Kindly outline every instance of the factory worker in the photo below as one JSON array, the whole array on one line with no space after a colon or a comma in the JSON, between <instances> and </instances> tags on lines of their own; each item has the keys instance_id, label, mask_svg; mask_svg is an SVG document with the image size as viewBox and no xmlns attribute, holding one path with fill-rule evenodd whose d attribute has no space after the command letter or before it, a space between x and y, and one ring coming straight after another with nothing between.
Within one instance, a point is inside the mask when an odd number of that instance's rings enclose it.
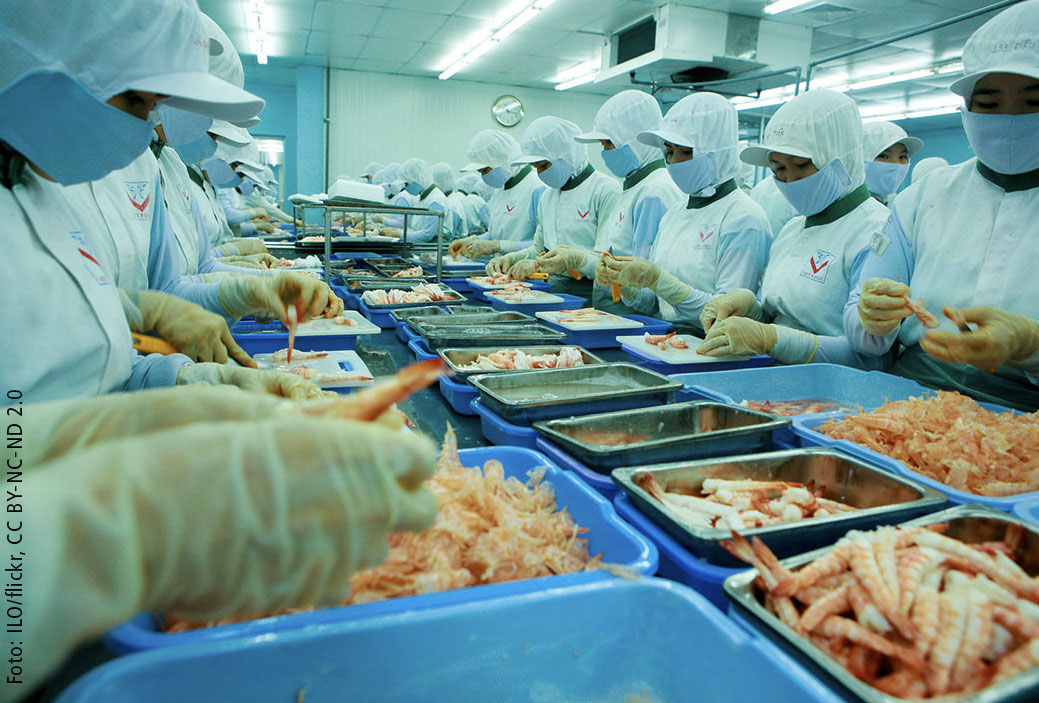
<instances>
[{"instance_id":1,"label":"factory worker","mask_svg":"<svg viewBox=\"0 0 1039 703\"><path fill-rule=\"evenodd\" d=\"M294 218L279 208L272 199L272 195L275 191L276 181L272 183L273 175L269 167L264 166L257 182L259 188L254 189L253 193L245 197L245 205L262 209L268 218L281 222L294 222Z\"/></svg>"},{"instance_id":2,"label":"factory worker","mask_svg":"<svg viewBox=\"0 0 1039 703\"><path fill-rule=\"evenodd\" d=\"M490 221L490 211L487 203L476 191L477 183L482 183L482 177L477 173L467 172L457 179L458 190L464 195L464 206L466 210L466 217L468 228L467 236L478 236L488 232Z\"/></svg>"},{"instance_id":3,"label":"factory worker","mask_svg":"<svg viewBox=\"0 0 1039 703\"><path fill-rule=\"evenodd\" d=\"M1026 410L1039 408L1037 337L1035 320L1039 319L1039 289L1034 270L1039 257L1039 239L1035 228L1039 209L1039 0L1030 0L1007 8L972 34L963 51L964 76L952 84L951 90L965 100L962 115L965 132L976 157L958 165L937 169L896 196L887 225L863 252L845 312L845 327L855 347L863 353L884 354L898 343L905 347L893 371L931 387L960 391L979 399ZM939 322L939 330L927 331L904 304L907 297L922 299ZM947 306L954 317L961 315L960 328L942 314Z\"/></svg>"},{"instance_id":4,"label":"factory worker","mask_svg":"<svg viewBox=\"0 0 1039 703\"><path fill-rule=\"evenodd\" d=\"M400 180L400 163L393 162L380 169L373 177L373 183L382 187L386 196L387 202L392 204L404 189L403 181Z\"/></svg>"},{"instance_id":5,"label":"factory worker","mask_svg":"<svg viewBox=\"0 0 1039 703\"><path fill-rule=\"evenodd\" d=\"M445 162L438 162L430 167L433 182L445 196L448 215L450 219L449 226L452 239L456 239L465 236L468 231L468 224L466 219L465 196L460 192L456 192L455 177L453 168Z\"/></svg>"},{"instance_id":6,"label":"factory worker","mask_svg":"<svg viewBox=\"0 0 1039 703\"><path fill-rule=\"evenodd\" d=\"M925 176L935 170L948 166L950 164L944 158L938 157L928 157L918 161L912 169L911 178L911 184L915 184Z\"/></svg>"},{"instance_id":7,"label":"factory worker","mask_svg":"<svg viewBox=\"0 0 1039 703\"><path fill-rule=\"evenodd\" d=\"M639 140L667 157L666 172L686 197L667 211L659 225L659 233L647 254L619 262L603 256L596 274L596 280L621 285L622 300L640 312L658 315L682 328L700 335L699 317L705 305L718 294L740 289L757 290L768 259L772 236L764 212L736 184L738 156L738 115L729 101L719 95L705 92L687 96L672 106L660 127L639 133Z\"/></svg>"},{"instance_id":8,"label":"factory worker","mask_svg":"<svg viewBox=\"0 0 1039 703\"><path fill-rule=\"evenodd\" d=\"M402 193L394 204L398 207L412 207L445 213L443 225L448 238L453 227L448 207L446 197L433 181L431 169L424 160L415 158L404 162L401 167L400 178L404 183L407 198ZM408 243L426 243L437 240L439 222L439 218L434 216L420 216L408 215ZM384 227L380 230L380 234L397 238L403 237L403 215L392 215L384 218Z\"/></svg>"},{"instance_id":9,"label":"factory worker","mask_svg":"<svg viewBox=\"0 0 1039 703\"><path fill-rule=\"evenodd\" d=\"M923 141L917 138L908 136L904 129L891 122L882 121L863 124L863 148L866 183L869 192L881 202L887 204L901 186L909 172L911 159L924 147Z\"/></svg>"},{"instance_id":10,"label":"factory worker","mask_svg":"<svg viewBox=\"0 0 1039 703\"><path fill-rule=\"evenodd\" d=\"M661 109L656 99L647 93L630 89L613 96L597 112L592 131L577 136L576 141L583 143L601 143L603 159L608 169L622 181L622 191L601 229L594 251L611 253L614 257L636 257L644 262L657 238L661 220L669 209L683 200L681 192L665 168L662 145L646 143L638 139L639 133L658 127L662 119ZM539 266L547 271L556 270L560 272L580 269L587 254L573 250L561 249L545 257ZM637 312L625 303L612 300L610 280L597 281L593 289L593 305L598 309L619 314ZM613 262L619 266L632 267L635 260L628 262Z\"/></svg>"},{"instance_id":11,"label":"factory worker","mask_svg":"<svg viewBox=\"0 0 1039 703\"><path fill-rule=\"evenodd\" d=\"M523 281L538 269L538 257L559 247L569 247L591 255L601 232L620 192L620 187L615 179L597 172L588 160L586 145L574 140L582 131L575 123L556 117L543 117L533 121L524 134L521 143L521 155L513 164L531 164L538 173L538 178L549 187L542 196L538 208L538 222L533 242L529 247L491 260L487 267L489 273L507 273ZM553 291L578 295L591 300L596 258L588 255L580 269L573 272L552 267L550 281Z\"/></svg>"},{"instance_id":12,"label":"factory worker","mask_svg":"<svg viewBox=\"0 0 1039 703\"><path fill-rule=\"evenodd\" d=\"M470 142L467 153L470 162L462 170L479 173L480 181L473 187L479 197L484 197L478 192L481 187L492 190L490 197L486 198L487 210L487 233L452 243L451 253L456 256L460 254L470 258L478 258L513 252L528 247L533 240L537 225L538 204L546 188L530 164L511 165L521 154L520 144L511 135L495 130L484 130L477 133Z\"/></svg>"},{"instance_id":13,"label":"factory worker","mask_svg":"<svg viewBox=\"0 0 1039 703\"><path fill-rule=\"evenodd\" d=\"M374 177L384 166L383 164L376 162L370 162L365 167L361 175L361 181L370 184L374 182Z\"/></svg>"},{"instance_id":14,"label":"factory worker","mask_svg":"<svg viewBox=\"0 0 1039 703\"><path fill-rule=\"evenodd\" d=\"M97 242L104 240L104 220L91 211L86 181L105 177L109 170L122 168L146 151L153 131L145 118L162 91L169 103L241 119L258 111L263 102L208 75L196 42L184 40L201 34L196 9L172 0L126 0L100 9L87 0L4 2L0 15L0 142L3 182L0 192L0 216L5 223L5 257L10 271L0 282L0 297L10 309L8 333L0 337L0 380L6 388L21 390L25 402L61 398L88 397L113 391L196 382L258 384L274 392L294 394L287 375L210 363L196 365L183 355L141 357L133 351L124 305L112 273L103 266ZM163 305L164 296L145 296L138 301L141 314L156 328L183 329L193 339L210 319L183 304ZM268 285L265 307L283 306L300 298L301 289L279 291ZM77 115L77 139L54 142L69 113ZM32 353L26 353L26 339L39 340ZM156 255L172 263L169 247ZM152 206L161 212L161 199Z\"/></svg>"},{"instance_id":15,"label":"factory worker","mask_svg":"<svg viewBox=\"0 0 1039 703\"><path fill-rule=\"evenodd\" d=\"M751 189L749 195L765 212L773 235L778 234L789 221L797 217L798 213L777 187L775 178L769 171L766 176Z\"/></svg>"},{"instance_id":16,"label":"factory worker","mask_svg":"<svg viewBox=\"0 0 1039 703\"><path fill-rule=\"evenodd\" d=\"M775 235L757 299L750 289L735 290L708 303L700 317L707 334L700 351L711 356L770 354L781 363L831 362L862 368L880 368L886 360L855 353L844 333L842 314L853 279L853 265L859 253L883 227L888 213L887 208L869 196L864 180L861 119L855 101L842 94L824 89L801 94L775 112L766 129L763 145L749 147L740 154L743 161L771 168L779 189L800 214Z\"/></svg>"}]
</instances>

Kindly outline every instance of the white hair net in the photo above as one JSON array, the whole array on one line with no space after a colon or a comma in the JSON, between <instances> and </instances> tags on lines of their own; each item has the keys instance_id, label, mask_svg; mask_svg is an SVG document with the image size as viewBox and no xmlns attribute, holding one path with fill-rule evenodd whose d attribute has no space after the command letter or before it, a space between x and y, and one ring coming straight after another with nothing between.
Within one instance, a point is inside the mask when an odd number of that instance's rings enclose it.
<instances>
[{"instance_id":1,"label":"white hair net","mask_svg":"<svg viewBox=\"0 0 1039 703\"><path fill-rule=\"evenodd\" d=\"M911 176L911 183L916 183L926 175L934 170L948 166L948 162L943 158L939 157L928 157L921 160L914 165Z\"/></svg>"},{"instance_id":2,"label":"white hair net","mask_svg":"<svg viewBox=\"0 0 1039 703\"><path fill-rule=\"evenodd\" d=\"M610 140L616 149L629 144L638 158L641 166L661 157L660 151L652 145L637 140L638 133L656 128L662 120L662 111L656 98L640 90L626 90L612 97L600 108L594 121L592 131L578 136L577 141L585 143L592 143L604 140Z\"/></svg>"},{"instance_id":3,"label":"white hair net","mask_svg":"<svg viewBox=\"0 0 1039 703\"><path fill-rule=\"evenodd\" d=\"M455 190L455 184L456 180L453 168L448 164L444 162L438 162L430 167L432 182L445 193Z\"/></svg>"},{"instance_id":4,"label":"white hair net","mask_svg":"<svg viewBox=\"0 0 1039 703\"><path fill-rule=\"evenodd\" d=\"M467 193L477 193L477 184L483 181L477 174L467 173L458 178L456 184L457 188Z\"/></svg>"},{"instance_id":5,"label":"white hair net","mask_svg":"<svg viewBox=\"0 0 1039 703\"><path fill-rule=\"evenodd\" d=\"M373 183L378 185L389 184L400 179L401 164L394 162L383 167L373 174Z\"/></svg>"},{"instance_id":6,"label":"white hair net","mask_svg":"<svg viewBox=\"0 0 1039 703\"><path fill-rule=\"evenodd\" d=\"M743 160L754 165L769 166L768 154L774 152L810 159L818 169L822 169L836 158L841 161L852 181L844 195L864 184L865 178L862 150L862 136L863 126L857 105L849 96L830 90L813 90L796 97L784 105L773 115L765 130L764 144L748 146L740 155Z\"/></svg>"},{"instance_id":7,"label":"white hair net","mask_svg":"<svg viewBox=\"0 0 1039 703\"><path fill-rule=\"evenodd\" d=\"M420 184L423 188L427 188L433 183L431 171L427 162L421 159L414 158L406 161L402 164L400 172L400 179L406 182L415 182Z\"/></svg>"},{"instance_id":8,"label":"white hair net","mask_svg":"<svg viewBox=\"0 0 1039 703\"><path fill-rule=\"evenodd\" d=\"M381 163L375 162L369 162L365 167L361 175L364 176L375 177L373 176L385 166Z\"/></svg>"},{"instance_id":9,"label":"white hair net","mask_svg":"<svg viewBox=\"0 0 1039 703\"><path fill-rule=\"evenodd\" d=\"M564 159L572 165L576 173L580 173L588 164L587 146L574 140L581 132L580 127L571 121L552 116L537 118L529 125L520 142L521 154L512 164L524 164L537 162L542 160L552 162L559 159Z\"/></svg>"},{"instance_id":10,"label":"white hair net","mask_svg":"<svg viewBox=\"0 0 1039 703\"><path fill-rule=\"evenodd\" d=\"M910 159L923 148L924 144L922 140L909 136L903 128L891 122L881 121L863 125L863 155L865 160L869 161L873 160L888 148L898 143L905 145Z\"/></svg>"},{"instance_id":11,"label":"white hair net","mask_svg":"<svg viewBox=\"0 0 1039 703\"><path fill-rule=\"evenodd\" d=\"M715 153L718 170L718 182L710 185L717 185L736 177L739 166L737 156L739 140L738 135L738 115L731 103L718 94L703 92L684 97L670 108L658 129L649 130L639 135L639 140L662 150L665 141L677 145L692 148L694 157L709 153Z\"/></svg>"},{"instance_id":12,"label":"white hair net","mask_svg":"<svg viewBox=\"0 0 1039 703\"><path fill-rule=\"evenodd\" d=\"M512 164L521 154L520 144L509 134L495 130L483 130L474 135L468 147L467 156L470 162L461 170L466 171L477 171L483 168L500 168L510 169Z\"/></svg>"}]
</instances>

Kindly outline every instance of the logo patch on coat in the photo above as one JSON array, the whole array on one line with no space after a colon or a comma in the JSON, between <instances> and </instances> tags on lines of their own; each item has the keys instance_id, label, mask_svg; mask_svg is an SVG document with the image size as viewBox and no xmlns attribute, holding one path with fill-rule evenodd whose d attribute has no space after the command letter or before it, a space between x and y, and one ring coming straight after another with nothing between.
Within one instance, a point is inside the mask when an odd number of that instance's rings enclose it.
<instances>
[{"instance_id":1,"label":"logo patch on coat","mask_svg":"<svg viewBox=\"0 0 1039 703\"><path fill-rule=\"evenodd\" d=\"M149 208L151 204L151 193L149 192L149 183L146 181L136 181L134 182L124 182L129 200L132 206L131 211L132 216L138 219L148 219L152 216Z\"/></svg>"},{"instance_id":2,"label":"logo patch on coat","mask_svg":"<svg viewBox=\"0 0 1039 703\"><path fill-rule=\"evenodd\" d=\"M693 249L705 250L714 248L717 240L716 234L718 228L716 224L704 224L701 228L692 242Z\"/></svg>"},{"instance_id":3,"label":"logo patch on coat","mask_svg":"<svg viewBox=\"0 0 1039 703\"><path fill-rule=\"evenodd\" d=\"M515 208L515 204L513 203L510 203L506 204L506 209L508 213L512 213Z\"/></svg>"},{"instance_id":4,"label":"logo patch on coat","mask_svg":"<svg viewBox=\"0 0 1039 703\"><path fill-rule=\"evenodd\" d=\"M81 231L70 231L69 235L72 241L73 246L80 261L87 273L101 286L111 285L111 281L105 273L101 265L83 236Z\"/></svg>"},{"instance_id":5,"label":"logo patch on coat","mask_svg":"<svg viewBox=\"0 0 1039 703\"><path fill-rule=\"evenodd\" d=\"M582 210L578 207L577 212L578 217L582 220L586 220L590 212L590 208Z\"/></svg>"},{"instance_id":6,"label":"logo patch on coat","mask_svg":"<svg viewBox=\"0 0 1039 703\"><path fill-rule=\"evenodd\" d=\"M825 284L834 258L833 254L824 250L818 249L811 255L799 275L819 283Z\"/></svg>"}]
</instances>

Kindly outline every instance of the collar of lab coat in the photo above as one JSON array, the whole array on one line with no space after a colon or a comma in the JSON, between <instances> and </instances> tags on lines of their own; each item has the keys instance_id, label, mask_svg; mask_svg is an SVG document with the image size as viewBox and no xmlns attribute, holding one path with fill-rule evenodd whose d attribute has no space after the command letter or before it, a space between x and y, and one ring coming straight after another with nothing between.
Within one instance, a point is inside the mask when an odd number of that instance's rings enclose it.
<instances>
[{"instance_id":1,"label":"collar of lab coat","mask_svg":"<svg viewBox=\"0 0 1039 703\"><path fill-rule=\"evenodd\" d=\"M437 186L434 184L428 187L420 194L419 199L420 201L425 199Z\"/></svg>"},{"instance_id":2,"label":"collar of lab coat","mask_svg":"<svg viewBox=\"0 0 1039 703\"><path fill-rule=\"evenodd\" d=\"M976 164L976 169L981 176L1006 192L1015 192L1033 189L1039 187L1039 170L1018 174L1002 174L995 171L986 166L978 160Z\"/></svg>"},{"instance_id":3,"label":"collar of lab coat","mask_svg":"<svg viewBox=\"0 0 1039 703\"><path fill-rule=\"evenodd\" d=\"M832 223L846 215L870 198L870 194L866 185L862 184L857 188L834 202L821 212L806 218L805 227L808 228Z\"/></svg>"},{"instance_id":4,"label":"collar of lab coat","mask_svg":"<svg viewBox=\"0 0 1039 703\"><path fill-rule=\"evenodd\" d=\"M665 167L665 163L663 159L659 159L650 162L637 169L626 177L623 182L623 190L627 190L636 185L648 176L651 172L661 169Z\"/></svg>"},{"instance_id":5,"label":"collar of lab coat","mask_svg":"<svg viewBox=\"0 0 1039 703\"><path fill-rule=\"evenodd\" d=\"M737 187L735 179L729 179L716 187L714 195L708 196L690 196L686 209L701 209L726 196L736 190Z\"/></svg>"},{"instance_id":6,"label":"collar of lab coat","mask_svg":"<svg viewBox=\"0 0 1039 703\"><path fill-rule=\"evenodd\" d=\"M563 191L567 191L575 188L579 186L593 174L596 169L589 163L581 173L571 178L561 189Z\"/></svg>"},{"instance_id":7,"label":"collar of lab coat","mask_svg":"<svg viewBox=\"0 0 1039 703\"><path fill-rule=\"evenodd\" d=\"M532 165L528 164L514 175L505 183L504 188L506 190L510 189L519 184L533 169Z\"/></svg>"}]
</instances>

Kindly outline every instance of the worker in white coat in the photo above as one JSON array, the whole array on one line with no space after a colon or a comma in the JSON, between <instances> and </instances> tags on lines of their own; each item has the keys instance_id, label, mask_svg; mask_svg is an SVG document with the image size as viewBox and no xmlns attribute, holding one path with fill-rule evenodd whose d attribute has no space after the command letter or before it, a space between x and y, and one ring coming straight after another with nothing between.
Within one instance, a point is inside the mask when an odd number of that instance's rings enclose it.
<instances>
[{"instance_id":1,"label":"worker in white coat","mask_svg":"<svg viewBox=\"0 0 1039 703\"><path fill-rule=\"evenodd\" d=\"M434 183L430 167L424 160L415 158L405 161L401 166L399 179L404 183L405 191L400 194L394 204L398 207L412 207L445 213L443 220L445 240L449 238L452 226L445 195ZM425 243L436 241L440 224L440 218L430 215L408 215L408 243ZM380 231L380 235L399 238L403 236L404 215L391 215L383 218L384 227Z\"/></svg>"},{"instance_id":2,"label":"worker in white coat","mask_svg":"<svg viewBox=\"0 0 1039 703\"><path fill-rule=\"evenodd\" d=\"M374 177L385 165L378 162L369 162L365 167L360 177L361 181L370 184L374 183Z\"/></svg>"},{"instance_id":3,"label":"worker in white coat","mask_svg":"<svg viewBox=\"0 0 1039 703\"><path fill-rule=\"evenodd\" d=\"M860 251L880 232L887 218L887 208L869 196L864 180L861 116L853 99L835 91L819 90L801 94L776 111L766 128L764 145L747 147L740 156L745 161L772 169L779 189L799 213L774 239L758 297L749 288L730 292L708 303L700 317L707 336L700 352L712 356L770 354L781 363L829 362L864 368L881 368L887 360L856 353L844 333L842 315L853 280L853 266Z\"/></svg>"},{"instance_id":4,"label":"worker in white coat","mask_svg":"<svg viewBox=\"0 0 1039 703\"><path fill-rule=\"evenodd\" d=\"M1039 239L1035 229L1039 214L1039 52L1035 38L1039 35L1039 0L1029 0L1006 9L979 28L968 41L963 52L964 76L950 86L964 101L963 124L975 157L961 164L938 169L896 196L887 226L863 251L843 320L849 337L859 352L881 356L900 344L904 349L893 371L934 388L957 390L979 399L1030 411L1039 407L1039 354L1039 290L1034 267L1039 258ZM938 330L928 331L905 305L908 297L921 298L938 321Z\"/></svg>"},{"instance_id":5,"label":"worker in white coat","mask_svg":"<svg viewBox=\"0 0 1039 703\"><path fill-rule=\"evenodd\" d=\"M477 184L482 182L482 178L478 173L470 172L465 172L457 180L458 190L463 194L468 228L467 237L482 235L489 231L490 219L490 213L488 204L477 192Z\"/></svg>"},{"instance_id":6,"label":"worker in white coat","mask_svg":"<svg viewBox=\"0 0 1039 703\"><path fill-rule=\"evenodd\" d=\"M773 235L778 234L789 221L797 217L798 213L777 187L775 178L769 170L766 176L751 189L749 195L765 212Z\"/></svg>"},{"instance_id":7,"label":"worker in white coat","mask_svg":"<svg viewBox=\"0 0 1039 703\"><path fill-rule=\"evenodd\" d=\"M914 184L933 171L945 167L949 166L948 161L940 157L929 157L919 160L912 168L911 177L911 184Z\"/></svg>"},{"instance_id":8,"label":"worker in white coat","mask_svg":"<svg viewBox=\"0 0 1039 703\"><path fill-rule=\"evenodd\" d=\"M450 252L456 256L460 254L470 258L480 258L513 252L531 246L537 226L538 206L546 187L529 163L512 165L521 155L521 145L510 135L497 130L484 130L476 134L470 142L467 153L469 162L462 170L479 173L480 183L473 187L478 196L480 187L491 189L492 193L487 201L487 233L454 242Z\"/></svg>"},{"instance_id":9,"label":"worker in white coat","mask_svg":"<svg viewBox=\"0 0 1039 703\"><path fill-rule=\"evenodd\" d=\"M445 197L449 221L447 225L451 235L451 239L456 239L466 236L468 231L468 223L466 218L465 195L456 191L456 187L454 169L445 162L439 162L430 166L433 182Z\"/></svg>"},{"instance_id":10,"label":"worker in white coat","mask_svg":"<svg viewBox=\"0 0 1039 703\"><path fill-rule=\"evenodd\" d=\"M386 196L387 203L392 204L404 189L403 181L400 180L400 171L401 165L396 162L392 162L381 169L373 176L373 183L382 187Z\"/></svg>"},{"instance_id":11,"label":"worker in white coat","mask_svg":"<svg viewBox=\"0 0 1039 703\"><path fill-rule=\"evenodd\" d=\"M658 127L662 119L662 112L656 99L647 93L630 89L611 97L598 111L591 131L577 136L575 141L588 144L601 143L602 157L607 168L622 181L622 191L601 229L594 250L608 253L613 257L645 260L657 239L660 223L666 212L683 200L681 192L666 171L662 147L640 141L637 136L642 132ZM609 280L597 281L593 289L593 307L620 315L638 312L621 300L613 300ZM552 259L559 257L558 271L581 269L587 252L559 248L540 263L541 268L552 265ZM631 262L614 261L620 267Z\"/></svg>"},{"instance_id":12,"label":"worker in white coat","mask_svg":"<svg viewBox=\"0 0 1039 703\"><path fill-rule=\"evenodd\" d=\"M524 134L521 143L521 156L515 160L513 165L531 164L538 173L538 177L548 188L542 196L539 204L537 226L532 244L526 248L491 260L487 267L488 273L506 273L520 280L525 280L539 269L539 259L559 247L565 246L591 254L620 192L620 187L616 180L596 171L588 160L587 147L574 138L583 132L575 123L557 117L543 117L533 121ZM591 256L583 260L582 269L570 271L553 266L548 271L553 291L581 296L590 301L592 294L592 285L597 259Z\"/></svg>"},{"instance_id":13,"label":"worker in white coat","mask_svg":"<svg viewBox=\"0 0 1039 703\"><path fill-rule=\"evenodd\" d=\"M729 101L719 95L705 92L687 96L672 106L659 128L641 132L638 139L666 157L668 176L687 197L670 208L659 223L659 232L648 253L624 262L603 257L596 275L597 280L621 285L622 299L636 310L674 322L677 329L702 335L699 319L704 306L717 295L740 289L757 290L767 263L772 237L764 211L737 186L738 115Z\"/></svg>"},{"instance_id":14,"label":"worker in white coat","mask_svg":"<svg viewBox=\"0 0 1039 703\"><path fill-rule=\"evenodd\" d=\"M897 192L908 175L912 158L924 147L924 142L916 137L910 137L903 128L891 122L881 121L863 124L863 147L866 184L872 196L887 205Z\"/></svg>"}]
</instances>

